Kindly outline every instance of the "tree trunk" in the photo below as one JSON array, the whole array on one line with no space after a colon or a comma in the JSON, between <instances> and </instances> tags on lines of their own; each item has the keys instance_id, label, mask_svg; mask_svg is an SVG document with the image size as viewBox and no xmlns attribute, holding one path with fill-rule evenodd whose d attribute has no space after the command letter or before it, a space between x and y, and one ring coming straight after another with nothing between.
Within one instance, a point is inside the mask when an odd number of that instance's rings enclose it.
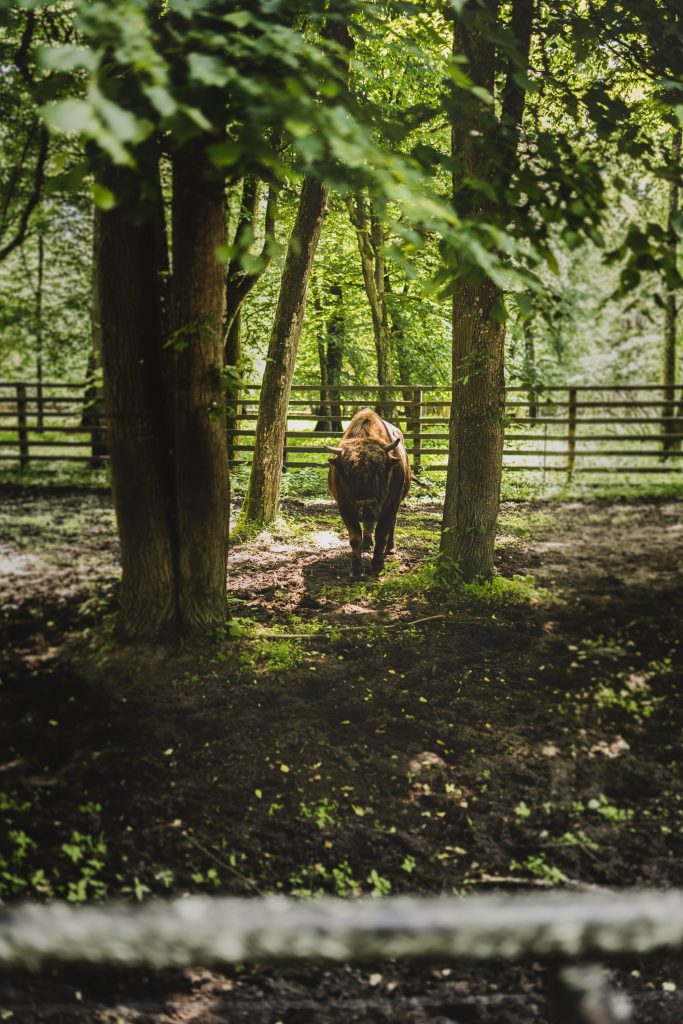
<instances>
[{"instance_id":1,"label":"tree trunk","mask_svg":"<svg viewBox=\"0 0 683 1024\"><path fill-rule=\"evenodd\" d=\"M316 338L320 378L320 398L318 407L314 412L318 418L313 432L327 433L331 430L330 419L328 384L327 349L326 338L327 326L324 316L323 307L318 290L314 288L314 306L316 313Z\"/></svg>"},{"instance_id":2,"label":"tree trunk","mask_svg":"<svg viewBox=\"0 0 683 1024\"><path fill-rule=\"evenodd\" d=\"M96 287L100 295L102 352L113 496L120 544L122 573L119 624L121 637L128 640L154 640L171 638L176 632L176 614L170 446L161 385L161 316L157 267L160 257L155 216L134 220L124 196L132 185L129 172L112 166L100 175L100 182L122 198L111 211L96 210L99 251Z\"/></svg>"},{"instance_id":3,"label":"tree trunk","mask_svg":"<svg viewBox=\"0 0 683 1024\"><path fill-rule=\"evenodd\" d=\"M99 266L101 257L101 218L96 209L93 219L93 269L91 289L90 319L91 325L91 346L88 358L86 384L81 422L81 427L90 432L92 437L90 467L99 469L103 464L103 458L107 453L104 401L102 386L102 322Z\"/></svg>"},{"instance_id":4,"label":"tree trunk","mask_svg":"<svg viewBox=\"0 0 683 1024\"><path fill-rule=\"evenodd\" d=\"M36 369L37 385L36 389L37 409L36 429L41 432L44 428L44 401L43 378L43 310L44 275L44 233L39 230L38 239L38 271L35 301L35 307L36 323L35 327L36 345Z\"/></svg>"},{"instance_id":5,"label":"tree trunk","mask_svg":"<svg viewBox=\"0 0 683 1024\"><path fill-rule=\"evenodd\" d=\"M356 231L364 284L371 312L377 360L377 383L384 386L393 386L395 382L391 350L391 342L384 283L385 276L383 246L385 242L384 229L371 203L366 204L364 196L359 193L348 198L347 205L351 222ZM378 413L386 419L390 419L392 415L392 406L389 402L380 400L376 407ZM392 391L383 389L381 397L390 401L394 397Z\"/></svg>"},{"instance_id":6,"label":"tree trunk","mask_svg":"<svg viewBox=\"0 0 683 1024\"><path fill-rule=\"evenodd\" d=\"M494 548L502 470L504 407L504 326L493 317L494 306L502 306L502 291L490 280L472 284L458 273L464 257L457 255L455 271L458 280L453 299L452 401L449 428L449 455L440 549L449 570L466 580L494 574ZM532 0L516 0L512 14L512 27L516 37L517 58L510 58L503 95L502 132L485 103L476 104L470 97L471 108L468 118L453 122L452 156L464 178L485 179L498 171L488 154L501 144L510 156L501 179L512 173L524 107L524 89L515 81L518 71L527 67L533 8ZM488 0L469 17L467 25L454 20L453 57L468 59L468 72L476 85L493 94L496 53L492 40L498 12L498 0ZM457 197L467 216L483 219L495 213L495 203L475 193ZM460 179L454 174L454 202Z\"/></svg>"},{"instance_id":7,"label":"tree trunk","mask_svg":"<svg viewBox=\"0 0 683 1024\"><path fill-rule=\"evenodd\" d=\"M672 287L668 287L666 292L664 326L663 377L663 399L668 403L674 403L676 398L677 328L677 299L676 292ZM668 218L668 237L669 253L672 266L676 267L678 252L678 237L675 226L675 219L679 209L679 184L677 180L672 180L669 187ZM681 428L675 405L666 403L662 407L661 422L661 434L671 435ZM672 145L672 162L680 166L682 135L681 129L677 128L674 134ZM666 458L668 452L681 446L672 436L666 436L662 443L662 458Z\"/></svg>"},{"instance_id":8,"label":"tree trunk","mask_svg":"<svg viewBox=\"0 0 683 1024\"><path fill-rule=\"evenodd\" d=\"M390 325L390 337L392 345L392 352L398 372L398 381L401 386L404 406L406 433L414 435L419 428L419 424L414 406L414 394L411 386L411 375L407 355L405 331L396 303L396 297L393 292L389 273L385 269L384 286ZM403 292L408 291L406 285Z\"/></svg>"},{"instance_id":9,"label":"tree trunk","mask_svg":"<svg viewBox=\"0 0 683 1024\"><path fill-rule=\"evenodd\" d=\"M226 339L224 355L226 369L230 369L230 376L226 385L226 428L229 462L235 460L235 445L239 439L234 435L240 424L239 415L240 370L242 356L242 312L240 308L231 320Z\"/></svg>"},{"instance_id":10,"label":"tree trunk","mask_svg":"<svg viewBox=\"0 0 683 1024\"><path fill-rule=\"evenodd\" d=\"M173 271L170 308L171 344L169 372L173 429L174 485L176 506L178 619L182 633L193 633L225 618L226 608L226 583L229 518L229 479L225 409L221 375L225 347L222 330L225 294L224 266L216 260L216 248L225 242L224 190L222 181L211 174L207 160L198 146L188 145L174 157L172 215Z\"/></svg>"},{"instance_id":11,"label":"tree trunk","mask_svg":"<svg viewBox=\"0 0 683 1024\"><path fill-rule=\"evenodd\" d=\"M330 387L328 394L328 405L330 413L330 430L341 432L343 428L339 389L341 382L341 373L343 364L345 329L342 286L338 284L331 284L329 291L333 304L326 325L327 344L326 349L326 372L327 382Z\"/></svg>"},{"instance_id":12,"label":"tree trunk","mask_svg":"<svg viewBox=\"0 0 683 1024\"><path fill-rule=\"evenodd\" d=\"M502 468L504 400L503 358L504 354L504 326L489 317L491 306L500 299L500 290L489 280L476 287L461 281L453 300L452 361L453 383L449 435L449 453L441 544L441 550L459 576L467 580L492 574Z\"/></svg>"},{"instance_id":13,"label":"tree trunk","mask_svg":"<svg viewBox=\"0 0 683 1024\"><path fill-rule=\"evenodd\" d=\"M248 487L237 529L251 525L269 525L277 515L288 406L312 266L327 209L328 187L313 178L306 178L302 187L297 215L287 253L264 372L256 431L255 450Z\"/></svg>"},{"instance_id":14,"label":"tree trunk","mask_svg":"<svg viewBox=\"0 0 683 1024\"><path fill-rule=\"evenodd\" d=\"M528 386L527 396L529 404L528 409L528 417L531 419L536 419L538 414L537 393L535 385L537 381L536 368L536 363L535 340L532 328L530 324L526 324L524 336L524 350L523 377L524 381Z\"/></svg>"},{"instance_id":15,"label":"tree trunk","mask_svg":"<svg viewBox=\"0 0 683 1024\"><path fill-rule=\"evenodd\" d=\"M319 413L320 418L314 430L324 432L335 431L342 432L342 412L339 391L344 352L345 326L343 303L343 291L341 285L334 283L329 286L330 308L326 315L319 296L316 300L316 309L320 316L320 326L317 341L321 380L321 387Z\"/></svg>"}]
</instances>

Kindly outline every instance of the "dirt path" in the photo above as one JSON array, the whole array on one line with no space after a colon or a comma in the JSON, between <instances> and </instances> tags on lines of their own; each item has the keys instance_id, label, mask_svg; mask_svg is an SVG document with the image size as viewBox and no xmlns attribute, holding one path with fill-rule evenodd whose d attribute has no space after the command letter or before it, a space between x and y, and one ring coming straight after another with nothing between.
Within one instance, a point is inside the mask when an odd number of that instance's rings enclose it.
<instances>
[{"instance_id":1,"label":"dirt path","mask_svg":"<svg viewBox=\"0 0 683 1024\"><path fill-rule=\"evenodd\" d=\"M232 639L220 631L203 652L186 651L171 661L163 650L115 655L98 624L115 603L116 550L108 499L92 494L37 495L7 491L0 512L2 684L0 688L0 810L7 826L0 833L0 881L6 898L47 895L83 899L194 891L251 893L273 889L299 893L433 891L573 885L683 885L681 742L681 647L683 527L680 505L672 502L509 504L503 508L498 560L502 581L486 595L435 591L427 561L436 549L440 509L420 501L403 512L397 536L400 557L381 580L349 581L349 552L332 505L288 500L280 527L231 553ZM4 1002L15 1021L265 1021L545 1021L540 969L383 966L375 970L189 971L160 976L71 974L7 983ZM640 991L638 1021L681 1021L679 965L629 963L618 981Z\"/></svg>"}]
</instances>

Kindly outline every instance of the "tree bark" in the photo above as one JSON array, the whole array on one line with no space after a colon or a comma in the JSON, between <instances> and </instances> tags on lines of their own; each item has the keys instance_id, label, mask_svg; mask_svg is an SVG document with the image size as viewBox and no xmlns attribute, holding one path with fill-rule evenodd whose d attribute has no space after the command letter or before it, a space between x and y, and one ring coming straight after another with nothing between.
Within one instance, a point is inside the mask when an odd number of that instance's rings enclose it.
<instances>
[{"instance_id":1,"label":"tree bark","mask_svg":"<svg viewBox=\"0 0 683 1024\"><path fill-rule=\"evenodd\" d=\"M111 211L96 210L99 245L96 286L101 302L102 359L113 494L120 543L122 574L120 597L119 631L124 640L156 640L173 638L177 625L175 586L170 446L161 383L161 316L158 275L160 257L156 219L151 213L145 220L134 219L124 194L132 187L129 172L111 166L100 174L100 182L121 198ZM158 170L151 166L146 172L151 176Z\"/></svg>"},{"instance_id":2,"label":"tree bark","mask_svg":"<svg viewBox=\"0 0 683 1024\"><path fill-rule=\"evenodd\" d=\"M404 406L406 433L414 435L419 427L419 410L415 410L413 401L414 393L411 387L411 375L406 344L405 328L396 305L396 297L392 290L390 274L385 268L384 281L384 287L389 317L391 343L398 374L398 381L401 386ZM404 285L404 294L407 290L407 285Z\"/></svg>"},{"instance_id":3,"label":"tree bark","mask_svg":"<svg viewBox=\"0 0 683 1024\"><path fill-rule=\"evenodd\" d=\"M452 397L449 430L449 455L440 549L447 570L466 580L494 574L494 546L501 486L505 398L504 393L504 326L493 317L494 306L502 306L502 290L489 279L473 284L459 273L464 257L456 253L456 274L459 278L453 299L452 354ZM528 58L533 8L531 0L517 0L511 23L517 38L515 60L511 57L503 97L503 133L486 106L472 102L468 118L453 123L452 154L463 177L498 179L498 188L511 172L509 162L501 173L488 154L502 144L514 163L524 104L524 91L513 75ZM468 71L475 84L493 94L496 56L491 30L497 24L498 0L488 0L478 8L470 10L467 22L454 21L453 56L468 58ZM463 197L466 216L483 219L494 214L496 203L474 194ZM460 176L454 176L454 202Z\"/></svg>"},{"instance_id":4,"label":"tree bark","mask_svg":"<svg viewBox=\"0 0 683 1024\"><path fill-rule=\"evenodd\" d=\"M172 239L173 265L170 312L170 351L169 370L173 432L174 480L177 541L177 591L179 627L183 633L193 633L225 618L226 609L226 581L230 499L225 408L221 374L224 353L223 320L225 293L225 270L216 257L216 248L225 243L224 189L222 181L212 175L202 150L190 144L173 157Z\"/></svg>"},{"instance_id":5,"label":"tree bark","mask_svg":"<svg viewBox=\"0 0 683 1024\"><path fill-rule=\"evenodd\" d=\"M37 410L36 429L41 432L44 428L44 400L43 377L43 350L44 346L43 317L44 271L44 234L42 230L38 234L38 254L37 283L35 299L35 313L36 321L35 328L36 348Z\"/></svg>"},{"instance_id":6,"label":"tree bark","mask_svg":"<svg viewBox=\"0 0 683 1024\"><path fill-rule=\"evenodd\" d=\"M339 390L344 351L345 327L343 305L343 291L341 285L334 283L328 287L330 306L321 328L318 338L318 351L321 375L321 419L316 426L316 431L342 431L342 415ZM319 304L320 313L323 314L323 306Z\"/></svg>"},{"instance_id":7,"label":"tree bark","mask_svg":"<svg viewBox=\"0 0 683 1024\"><path fill-rule=\"evenodd\" d=\"M676 398L677 340L677 293L671 286L666 290L664 324L663 371L662 377L664 401L674 403ZM674 221L679 210L680 190L678 180L672 180L669 187L668 210L668 244L671 263L675 268L678 255L678 237ZM674 405L662 405L661 424L661 434L671 435L680 430L681 422L676 414L678 410ZM672 144L672 163L680 166L682 142L682 132L679 127L674 134ZM662 457L666 458L667 453L680 447L680 442L670 436L666 436L662 443Z\"/></svg>"},{"instance_id":8,"label":"tree bark","mask_svg":"<svg viewBox=\"0 0 683 1024\"><path fill-rule=\"evenodd\" d=\"M384 229L370 201L366 204L365 197L358 193L348 198L347 205L351 222L356 232L364 284L371 312L377 361L377 378L380 385L393 386L395 382L391 349L391 341L385 294L385 273L383 247L385 240ZM386 402L379 401L375 409L385 420L392 417L392 406ZM393 392L386 390L381 394L384 399L393 399Z\"/></svg>"},{"instance_id":9,"label":"tree bark","mask_svg":"<svg viewBox=\"0 0 683 1024\"><path fill-rule=\"evenodd\" d=\"M326 433L331 430L330 421L329 396L327 388L328 383L327 360L327 324L324 318L323 306L318 292L314 289L314 307L317 315L316 326L316 339L320 377L320 399L318 407L315 412L318 417L314 431Z\"/></svg>"},{"instance_id":10,"label":"tree bark","mask_svg":"<svg viewBox=\"0 0 683 1024\"><path fill-rule=\"evenodd\" d=\"M278 506L287 413L296 358L305 309L312 266L327 209L328 186L312 178L306 178L302 187L297 215L289 243L268 350L262 385L256 431L254 457L247 491L237 529L255 525L268 525L275 518Z\"/></svg>"},{"instance_id":11,"label":"tree bark","mask_svg":"<svg viewBox=\"0 0 683 1024\"><path fill-rule=\"evenodd\" d=\"M242 312L244 303L251 291L272 261L271 243L274 238L276 214L276 190L273 185L269 186L265 207L263 224L264 236L260 257L261 265L258 271L248 274L242 268L240 251L248 235L252 235L258 209L261 183L251 174L243 179L239 217L233 241L239 252L228 263L226 280L225 319L224 324L225 344L224 363L234 371L226 384L226 390L228 453L230 461L234 460L235 432L239 427L239 397L242 354ZM272 142L275 149L280 149L281 134L279 130L273 133Z\"/></svg>"},{"instance_id":12,"label":"tree bark","mask_svg":"<svg viewBox=\"0 0 683 1024\"><path fill-rule=\"evenodd\" d=\"M242 357L242 312L240 308L231 321L228 331L224 351L225 367L230 369L231 375L225 388L226 406L226 429L228 448L228 457L230 462L234 461L236 437L235 432L239 427L240 423L239 415L240 369Z\"/></svg>"},{"instance_id":13,"label":"tree bark","mask_svg":"<svg viewBox=\"0 0 683 1024\"><path fill-rule=\"evenodd\" d=\"M93 238L92 242L93 264L90 311L91 337L91 346L88 358L87 372L81 426L92 434L91 457L90 464L91 468L100 468L103 464L103 458L107 453L104 400L102 388L102 317L99 267L101 256L101 218L96 209L93 216Z\"/></svg>"}]
</instances>

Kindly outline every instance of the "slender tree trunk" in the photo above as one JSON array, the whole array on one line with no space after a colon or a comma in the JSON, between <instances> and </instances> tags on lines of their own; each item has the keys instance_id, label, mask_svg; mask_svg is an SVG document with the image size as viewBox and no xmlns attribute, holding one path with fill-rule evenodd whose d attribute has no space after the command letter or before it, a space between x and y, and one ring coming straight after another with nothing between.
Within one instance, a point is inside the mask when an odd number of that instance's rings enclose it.
<instances>
[{"instance_id":1,"label":"slender tree trunk","mask_svg":"<svg viewBox=\"0 0 683 1024\"><path fill-rule=\"evenodd\" d=\"M41 432L44 428L44 405L43 382L43 304L44 282L44 233L39 230L38 239L38 268L35 304L36 325L35 329L36 337L37 412L36 429Z\"/></svg>"},{"instance_id":2,"label":"slender tree trunk","mask_svg":"<svg viewBox=\"0 0 683 1024\"><path fill-rule=\"evenodd\" d=\"M91 325L91 346L88 358L87 372L81 426L92 433L92 457L89 464L93 468L100 468L103 464L103 458L107 453L104 400L102 388L102 320L99 266L101 257L101 218L96 210L93 217L93 270L91 288L90 319Z\"/></svg>"},{"instance_id":3,"label":"slender tree trunk","mask_svg":"<svg viewBox=\"0 0 683 1024\"><path fill-rule=\"evenodd\" d=\"M227 269L224 331L225 337L225 365L233 370L226 386L228 453L230 461L234 460L235 432L239 427L239 398L242 356L242 310L247 297L272 260L272 242L274 238L276 214L276 189L272 184L269 188L265 206L263 222L264 239L260 255L261 265L259 270L249 274L244 271L241 264L242 248L252 236L259 206L260 183L252 174L243 179L240 209L234 240L238 253L230 262ZM274 132L271 140L275 150L280 148L281 132Z\"/></svg>"},{"instance_id":4,"label":"slender tree trunk","mask_svg":"<svg viewBox=\"0 0 683 1024\"><path fill-rule=\"evenodd\" d=\"M131 184L129 173L113 166L101 174L101 183L122 197L116 207L106 212L97 209L97 233L100 240L96 287L100 295L102 352L113 496L120 542L122 572L119 625L123 639L154 640L174 637L177 627L174 560L172 487L170 448L161 383L161 316L158 275L159 255L156 219L134 220L124 195Z\"/></svg>"},{"instance_id":5,"label":"slender tree trunk","mask_svg":"<svg viewBox=\"0 0 683 1024\"><path fill-rule=\"evenodd\" d=\"M668 287L666 292L664 326L663 370L662 378L663 388L663 397L666 402L675 402L676 394L675 390L677 361L677 293L672 287ZM675 219L679 209L680 190L678 180L672 180L669 187L668 218L668 241L671 263L675 268L678 254L678 237L675 226ZM661 425L661 434L672 435L680 429L680 421L676 414L676 407L672 404L662 406ZM680 166L682 133L679 127L674 134L672 145L672 161ZM663 459L671 451L681 446L673 437L666 436L662 443Z\"/></svg>"},{"instance_id":6,"label":"slender tree trunk","mask_svg":"<svg viewBox=\"0 0 683 1024\"><path fill-rule=\"evenodd\" d=\"M329 290L333 303L326 325L327 342L326 349L326 376L330 389L328 393L328 405L330 413L330 430L335 431L342 431L342 416L340 400L340 389L344 352L345 328L342 287L338 284L332 284Z\"/></svg>"},{"instance_id":7,"label":"slender tree trunk","mask_svg":"<svg viewBox=\"0 0 683 1024\"><path fill-rule=\"evenodd\" d=\"M320 297L319 291L314 289L314 306L316 313L316 338L320 377L320 399L318 407L315 411L318 418L314 431L325 433L331 430L330 421L328 382L327 351L326 337L327 327L324 317L323 307Z\"/></svg>"},{"instance_id":8,"label":"slender tree trunk","mask_svg":"<svg viewBox=\"0 0 683 1024\"><path fill-rule=\"evenodd\" d=\"M230 368L231 375L226 386L226 427L228 446L228 458L232 462L236 454L234 448L236 441L235 431L240 427L239 413L240 369L242 358L242 312L240 308L232 319L227 334L224 355L226 368Z\"/></svg>"},{"instance_id":9,"label":"slender tree trunk","mask_svg":"<svg viewBox=\"0 0 683 1024\"><path fill-rule=\"evenodd\" d=\"M535 387L536 381L536 362L535 341L533 331L528 323L525 328L524 339L524 353L523 376L525 381L528 385L528 389L527 396L529 404L528 409L528 415L530 419L536 419L538 413L537 396Z\"/></svg>"},{"instance_id":10,"label":"slender tree trunk","mask_svg":"<svg viewBox=\"0 0 683 1024\"><path fill-rule=\"evenodd\" d=\"M398 381L401 386L404 403L406 432L413 435L417 429L413 398L413 391L410 387L411 381L411 375L406 345L405 330L396 305L396 297L393 292L389 273L385 269L384 284L389 319L392 350L398 374Z\"/></svg>"},{"instance_id":11,"label":"slender tree trunk","mask_svg":"<svg viewBox=\"0 0 683 1024\"><path fill-rule=\"evenodd\" d=\"M371 202L366 203L365 197L359 193L348 198L347 206L352 224L355 228L361 262L362 273L371 313L377 361L377 378L380 385L393 386L395 382L391 348L391 341L385 294L385 275L383 247L385 240L384 230ZM377 412L385 418L392 418L392 405L381 401L377 405ZM394 396L390 390L384 390L381 397L390 400Z\"/></svg>"},{"instance_id":12,"label":"slender tree trunk","mask_svg":"<svg viewBox=\"0 0 683 1024\"><path fill-rule=\"evenodd\" d=\"M317 339L317 343L321 380L319 416L321 417L316 425L315 431L342 431L342 413L339 390L344 356L345 326L343 303L343 291L340 284L330 284L328 291L330 307L325 317L324 308L319 296L316 297L316 309L320 317L320 324Z\"/></svg>"},{"instance_id":13,"label":"slender tree trunk","mask_svg":"<svg viewBox=\"0 0 683 1024\"><path fill-rule=\"evenodd\" d=\"M504 326L492 315L503 299L500 289L489 279L474 285L460 275L453 299L452 401L449 428L449 455L440 550L448 566L466 580L491 576L494 570L494 548L502 470L504 407ZM527 66L533 11L533 0L514 0L511 24L517 40L517 54L510 60L504 89L501 125L497 124L486 105L472 103L470 118L453 123L452 153L464 178L488 178L493 170L489 163L490 147L503 146L509 155L506 174L512 174L524 107L524 91L516 80L518 71ZM467 24L454 20L453 56L468 59L468 72L476 84L493 94L496 54L492 39L498 13L498 0L488 0L471 13ZM466 215L484 219L495 212L495 204L476 195L464 197ZM454 200L460 178L454 175ZM461 255L456 259L456 272L463 259Z\"/></svg>"},{"instance_id":14,"label":"slender tree trunk","mask_svg":"<svg viewBox=\"0 0 683 1024\"><path fill-rule=\"evenodd\" d=\"M254 459L238 528L256 524L267 525L275 518L278 506L287 413L296 358L303 320L312 266L327 209L328 188L319 181L308 177L303 183L296 220L292 232L286 258L264 372L256 431Z\"/></svg>"},{"instance_id":15,"label":"slender tree trunk","mask_svg":"<svg viewBox=\"0 0 683 1024\"><path fill-rule=\"evenodd\" d=\"M216 258L216 248L225 242L224 192L222 180L213 177L203 153L197 146L187 146L174 157L172 214L173 270L170 313L171 339L170 377L173 420L174 488L176 505L178 617L182 633L194 632L226 617L226 579L230 497L224 396L221 378L224 350L222 327L225 295L225 271Z\"/></svg>"}]
</instances>

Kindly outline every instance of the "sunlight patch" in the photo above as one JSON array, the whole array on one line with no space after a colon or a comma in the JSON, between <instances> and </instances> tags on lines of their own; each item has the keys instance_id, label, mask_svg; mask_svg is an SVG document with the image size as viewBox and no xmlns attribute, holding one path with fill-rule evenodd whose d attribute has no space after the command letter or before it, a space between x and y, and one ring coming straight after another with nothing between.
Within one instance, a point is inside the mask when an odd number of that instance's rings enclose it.
<instances>
[{"instance_id":1,"label":"sunlight patch","mask_svg":"<svg viewBox=\"0 0 683 1024\"><path fill-rule=\"evenodd\" d=\"M36 572L42 565L41 561L33 556L23 555L6 548L0 548L0 575L12 574L15 575L26 575Z\"/></svg>"},{"instance_id":2,"label":"sunlight patch","mask_svg":"<svg viewBox=\"0 0 683 1024\"><path fill-rule=\"evenodd\" d=\"M339 537L334 531L317 531L312 536L312 541L315 546L320 549L330 549L342 547L347 543Z\"/></svg>"}]
</instances>

